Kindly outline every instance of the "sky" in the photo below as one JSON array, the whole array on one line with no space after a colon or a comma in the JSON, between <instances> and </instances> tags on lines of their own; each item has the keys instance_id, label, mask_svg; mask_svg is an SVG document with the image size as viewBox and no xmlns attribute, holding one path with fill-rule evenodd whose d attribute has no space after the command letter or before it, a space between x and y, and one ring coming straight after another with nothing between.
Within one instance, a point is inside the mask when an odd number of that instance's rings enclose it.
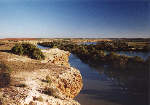
<instances>
[{"instance_id":1,"label":"sky","mask_svg":"<svg viewBox=\"0 0 150 105\"><path fill-rule=\"evenodd\" d=\"M23 37L40 38L81 38L134 38L138 37L143 38L150 38L150 0L0 0L0 38L6 38L10 37L14 38L18 37L19 38Z\"/></svg>"}]
</instances>

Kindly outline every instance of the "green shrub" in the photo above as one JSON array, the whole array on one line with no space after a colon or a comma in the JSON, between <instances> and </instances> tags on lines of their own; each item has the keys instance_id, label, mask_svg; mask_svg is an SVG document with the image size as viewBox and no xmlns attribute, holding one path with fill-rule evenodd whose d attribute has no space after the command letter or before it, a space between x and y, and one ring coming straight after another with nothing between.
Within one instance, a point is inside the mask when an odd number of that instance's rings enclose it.
<instances>
[{"instance_id":1,"label":"green shrub","mask_svg":"<svg viewBox=\"0 0 150 105\"><path fill-rule=\"evenodd\" d=\"M19 55L23 55L24 51L23 53L23 48L21 44L16 44L11 50L12 52Z\"/></svg>"},{"instance_id":2,"label":"green shrub","mask_svg":"<svg viewBox=\"0 0 150 105\"><path fill-rule=\"evenodd\" d=\"M11 49L12 53L20 55L26 55L33 59L42 60L40 59L45 59L45 57L39 48L38 48L34 45L28 43L24 43L22 44L17 44Z\"/></svg>"}]
</instances>

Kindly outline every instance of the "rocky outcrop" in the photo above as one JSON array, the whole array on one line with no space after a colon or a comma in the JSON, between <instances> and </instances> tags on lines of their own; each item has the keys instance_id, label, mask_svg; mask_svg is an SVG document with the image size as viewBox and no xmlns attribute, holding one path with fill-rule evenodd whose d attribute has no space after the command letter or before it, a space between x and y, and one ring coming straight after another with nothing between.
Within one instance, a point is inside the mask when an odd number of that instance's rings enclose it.
<instances>
[{"instance_id":1,"label":"rocky outcrop","mask_svg":"<svg viewBox=\"0 0 150 105\"><path fill-rule=\"evenodd\" d=\"M3 57L3 61L6 61L7 65L14 69L11 73L11 82L9 86L7 87L0 88L0 105L8 105L6 104L13 105L80 105L77 101L73 100L74 97L78 95L78 94L82 88L83 84L82 81L82 77L79 71L79 70L76 69L72 67L70 67L68 62L69 52L57 49L51 49L47 50L43 50L44 53L47 59L43 61L33 60L29 58L12 54L6 53L0 53L0 54L4 55L0 57ZM6 56L5 60L3 56ZM62 62L63 60L63 64L62 66Z\"/></svg>"},{"instance_id":2,"label":"rocky outcrop","mask_svg":"<svg viewBox=\"0 0 150 105\"><path fill-rule=\"evenodd\" d=\"M68 70L64 71L63 71L59 74L54 73L56 72L50 73L50 74L46 76L46 80L49 82L49 86L46 88L51 90L54 91L53 95L62 99L72 99L79 93L82 88L83 84L82 83L82 78L80 73L77 69L70 67L72 68L69 68Z\"/></svg>"},{"instance_id":3,"label":"rocky outcrop","mask_svg":"<svg viewBox=\"0 0 150 105\"><path fill-rule=\"evenodd\" d=\"M54 64L54 65L58 65L63 66L61 65L65 66L69 66L71 65L67 62L69 61L69 56L71 54L67 51L61 50L57 48L53 48L49 49L42 50L42 52L43 52L45 56L45 60L41 61L43 63L49 63L47 62Z\"/></svg>"}]
</instances>

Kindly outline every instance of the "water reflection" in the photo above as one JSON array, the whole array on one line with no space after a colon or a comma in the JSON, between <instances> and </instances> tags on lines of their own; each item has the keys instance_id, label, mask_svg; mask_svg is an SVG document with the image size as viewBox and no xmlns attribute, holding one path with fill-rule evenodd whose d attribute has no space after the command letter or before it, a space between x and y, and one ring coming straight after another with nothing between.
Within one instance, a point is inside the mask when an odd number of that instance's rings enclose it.
<instances>
[{"instance_id":1,"label":"water reflection","mask_svg":"<svg viewBox=\"0 0 150 105\"><path fill-rule=\"evenodd\" d=\"M37 47L41 49L49 49L51 47L44 47L38 44Z\"/></svg>"},{"instance_id":2,"label":"water reflection","mask_svg":"<svg viewBox=\"0 0 150 105\"><path fill-rule=\"evenodd\" d=\"M108 66L100 65L94 66L96 65L91 65L89 66L96 69L93 70L96 70L99 74L100 76L105 75L104 77L106 77L113 81L115 85L119 86L121 89L127 92L129 92L129 91L134 93L141 94L147 94L148 92L148 76L149 72L148 68L144 67L146 65L143 65L143 69L141 70L135 69L137 70L131 69L125 70L113 69L115 68ZM135 66L134 64L133 66Z\"/></svg>"},{"instance_id":3,"label":"water reflection","mask_svg":"<svg viewBox=\"0 0 150 105\"><path fill-rule=\"evenodd\" d=\"M117 70L107 66L108 65L99 65L95 66L86 64L75 56L73 55L71 55L70 60L71 66L74 66L79 69L83 77L84 85L83 89L77 97L76 100L78 100L81 104L86 105L149 105L147 104L148 100L148 70L123 70ZM87 101L87 99L89 100L91 101Z\"/></svg>"},{"instance_id":4,"label":"water reflection","mask_svg":"<svg viewBox=\"0 0 150 105\"><path fill-rule=\"evenodd\" d=\"M121 87L124 91L128 91L139 94L141 93L142 94L147 94L148 92L148 70L140 70L142 71L134 70L115 70L112 68L107 68L107 70L105 70L105 73L108 77L116 79L113 81L117 81L117 85Z\"/></svg>"},{"instance_id":5,"label":"water reflection","mask_svg":"<svg viewBox=\"0 0 150 105\"><path fill-rule=\"evenodd\" d=\"M92 45L90 44L96 45L98 43L96 42L79 42L77 43L78 45L82 44L87 45Z\"/></svg>"}]
</instances>

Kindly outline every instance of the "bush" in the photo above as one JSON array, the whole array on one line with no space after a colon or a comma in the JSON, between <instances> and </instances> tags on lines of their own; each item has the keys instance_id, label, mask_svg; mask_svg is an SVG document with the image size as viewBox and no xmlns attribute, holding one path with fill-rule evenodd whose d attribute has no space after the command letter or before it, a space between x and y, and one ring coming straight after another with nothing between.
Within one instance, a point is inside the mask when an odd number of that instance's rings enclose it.
<instances>
[{"instance_id":1,"label":"bush","mask_svg":"<svg viewBox=\"0 0 150 105\"><path fill-rule=\"evenodd\" d=\"M107 54L103 51L101 49L98 53L98 55L100 58L104 58L106 55Z\"/></svg>"},{"instance_id":2,"label":"bush","mask_svg":"<svg viewBox=\"0 0 150 105\"><path fill-rule=\"evenodd\" d=\"M45 57L41 50L34 45L26 43L22 43L24 44L16 44L11 50L12 53L20 55L26 55L33 59L42 60L40 59L45 59Z\"/></svg>"},{"instance_id":3,"label":"bush","mask_svg":"<svg viewBox=\"0 0 150 105\"><path fill-rule=\"evenodd\" d=\"M120 56L121 55L114 53L116 52L111 52L107 55L107 59L110 63L111 62L115 60L118 60Z\"/></svg>"},{"instance_id":4,"label":"bush","mask_svg":"<svg viewBox=\"0 0 150 105\"><path fill-rule=\"evenodd\" d=\"M9 67L2 62L0 62L0 88L8 86L10 83L10 73L11 71Z\"/></svg>"},{"instance_id":5,"label":"bush","mask_svg":"<svg viewBox=\"0 0 150 105\"><path fill-rule=\"evenodd\" d=\"M23 48L21 44L16 44L11 50L12 52L19 55L23 55L24 51L23 53Z\"/></svg>"},{"instance_id":6,"label":"bush","mask_svg":"<svg viewBox=\"0 0 150 105\"><path fill-rule=\"evenodd\" d=\"M129 60L130 62L135 63L144 63L144 59L142 59L142 58L138 56L133 56L135 57L131 57Z\"/></svg>"},{"instance_id":7,"label":"bush","mask_svg":"<svg viewBox=\"0 0 150 105\"><path fill-rule=\"evenodd\" d=\"M136 57L129 57L128 62L126 66L127 69L136 70L144 70L146 66L144 66L144 62L145 64L144 59L140 58L142 57L134 56Z\"/></svg>"}]
</instances>

